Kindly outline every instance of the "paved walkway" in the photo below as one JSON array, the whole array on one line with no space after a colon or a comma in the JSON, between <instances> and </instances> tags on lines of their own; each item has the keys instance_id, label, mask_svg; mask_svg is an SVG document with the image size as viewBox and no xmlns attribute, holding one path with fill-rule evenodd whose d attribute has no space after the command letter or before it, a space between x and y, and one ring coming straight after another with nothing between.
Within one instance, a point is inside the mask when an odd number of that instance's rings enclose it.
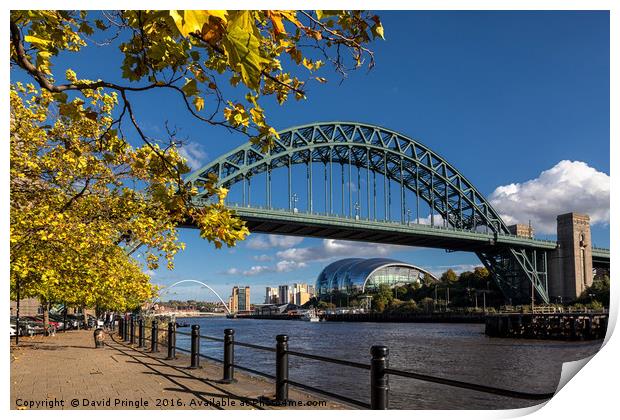
<instances>
[{"instance_id":1,"label":"paved walkway","mask_svg":"<svg viewBox=\"0 0 620 420\"><path fill-rule=\"evenodd\" d=\"M49 337L20 338L20 347L11 346L11 409L254 409L270 409L275 407L262 404L258 398L262 396L274 397L274 386L272 382L235 372L237 383L225 385L216 382L222 375L221 365L201 360L202 369L188 370L189 358L183 354L175 361L166 361L164 352L154 353L138 350L118 340L118 336L106 336L106 347L95 350L91 331L70 331ZM351 408L302 391L290 390L289 395L290 399L298 402L294 409L344 409Z\"/></svg>"}]
</instances>

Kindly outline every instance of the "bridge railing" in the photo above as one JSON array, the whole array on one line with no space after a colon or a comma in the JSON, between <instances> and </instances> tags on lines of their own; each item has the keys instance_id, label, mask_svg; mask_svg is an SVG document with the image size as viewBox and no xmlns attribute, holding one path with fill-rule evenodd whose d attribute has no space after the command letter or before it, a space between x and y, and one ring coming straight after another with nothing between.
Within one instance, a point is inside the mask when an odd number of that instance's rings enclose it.
<instances>
[{"instance_id":1,"label":"bridge railing","mask_svg":"<svg viewBox=\"0 0 620 420\"><path fill-rule=\"evenodd\" d=\"M281 208L256 205L248 206L244 206L238 203L230 203L227 205L237 208L246 208L256 210L266 210L277 211L287 213L333 217L351 221L355 221L359 220L366 221L372 221L384 224L390 224L404 226L422 226L426 228L430 228L439 230L450 231L471 232L485 234L492 236L495 234L488 232L478 232L467 229L463 229L453 226L447 226L436 224L414 223L413 220L404 221L392 220L370 219L359 216L351 216L334 213L317 211L309 212L306 210L301 210L295 211L288 208ZM497 233L497 237L520 239L530 239L516 234ZM533 241L556 245L558 244L557 240L538 238L532 238ZM610 248L592 246L592 250L606 253L610 251ZM196 203L207 203L209 200L195 199Z\"/></svg>"},{"instance_id":2,"label":"bridge railing","mask_svg":"<svg viewBox=\"0 0 620 420\"><path fill-rule=\"evenodd\" d=\"M455 388L471 390L483 393L518 399L541 401L551 399L555 393L529 393L494 387L396 369L389 368L389 348L382 345L371 346L369 363L362 363L302 352L289 349L289 336L277 334L274 347L235 341L233 329L225 329L223 338L201 335L199 325L191 325L191 333L177 331L175 323L169 322L167 338L168 359L175 359L177 350L190 354L190 369L200 368L200 357L223 365L222 378L219 382L224 384L235 382L234 373L236 369L274 381L275 391L275 398L259 397L262 402L274 405L287 405L289 398L289 386L291 386L338 400L350 405L366 409L389 409L389 376L394 376L443 385ZM370 375L370 396L368 402L293 380L289 376L289 357L297 357L367 371ZM234 356L236 346L247 348L257 351L273 353L275 357L275 373L269 373L236 364ZM121 326L118 333L124 341L135 344L134 332L141 330L142 322L127 318L120 320ZM200 352L200 340L206 340L223 343L224 359L218 359ZM176 335L189 336L191 345L189 349L176 346Z\"/></svg>"},{"instance_id":3,"label":"bridge railing","mask_svg":"<svg viewBox=\"0 0 620 420\"><path fill-rule=\"evenodd\" d=\"M601 247L593 246L592 247L592 251L609 252L610 250L610 248Z\"/></svg>"}]
</instances>

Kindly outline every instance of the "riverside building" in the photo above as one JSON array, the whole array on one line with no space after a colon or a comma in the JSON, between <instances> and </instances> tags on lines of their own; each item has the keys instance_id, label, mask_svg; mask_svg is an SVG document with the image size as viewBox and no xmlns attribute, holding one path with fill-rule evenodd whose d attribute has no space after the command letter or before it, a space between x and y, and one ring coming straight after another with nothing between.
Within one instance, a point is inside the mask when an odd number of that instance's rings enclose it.
<instances>
[{"instance_id":1,"label":"riverside building","mask_svg":"<svg viewBox=\"0 0 620 420\"><path fill-rule=\"evenodd\" d=\"M266 287L265 300L264 304L277 304L279 303L279 299L278 288L276 287Z\"/></svg>"},{"instance_id":2,"label":"riverside building","mask_svg":"<svg viewBox=\"0 0 620 420\"><path fill-rule=\"evenodd\" d=\"M232 289L232 293L229 299L229 308L232 313L250 311L250 287L246 286L241 288L235 285Z\"/></svg>"},{"instance_id":3,"label":"riverside building","mask_svg":"<svg viewBox=\"0 0 620 420\"><path fill-rule=\"evenodd\" d=\"M364 259L360 258L347 258L332 263L325 267L319 275L316 281L316 290L319 296L329 295L335 293L350 295L376 291L381 284L388 284L390 288L403 285L422 282L426 273L435 281L439 281L433 274L419 267L393 259L381 258Z\"/></svg>"}]
</instances>

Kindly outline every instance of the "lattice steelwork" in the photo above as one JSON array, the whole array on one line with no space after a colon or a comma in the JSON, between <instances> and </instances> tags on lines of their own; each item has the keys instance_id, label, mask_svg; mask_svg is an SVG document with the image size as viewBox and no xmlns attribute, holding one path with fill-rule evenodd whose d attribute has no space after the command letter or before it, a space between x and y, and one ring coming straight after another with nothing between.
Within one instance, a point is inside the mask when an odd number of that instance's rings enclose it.
<instances>
[{"instance_id":1,"label":"lattice steelwork","mask_svg":"<svg viewBox=\"0 0 620 420\"><path fill-rule=\"evenodd\" d=\"M281 131L271 150L264 154L257 145L246 144L224 155L192 174L187 180L200 187L210 172L218 176L218 185L240 189L237 202L242 218L244 209L263 209L252 214L253 220L273 218L276 199L287 198L280 210L294 213L299 220L312 215L322 216L328 227L353 229L351 222L370 222L378 227L398 225L414 228L422 225L439 228L440 234L424 242L426 246L474 251L493 275L506 297L514 303L529 302L534 292L540 302L548 302L546 251L528 240L512 241L519 246L502 243L502 238L511 236L507 227L482 194L457 170L439 155L419 142L388 129L360 123L346 122L330 122L305 125ZM389 236L365 237L358 235L349 238L392 243ZM477 238L478 243L452 241L448 247L442 237L447 235L472 241ZM394 234L393 243L409 243L399 236ZM303 181L299 180L298 166L303 167ZM323 236L340 237L337 232L327 232ZM299 198L304 198L303 208L296 207ZM293 191L304 183L304 191ZM311 234L321 237L321 230ZM302 230L288 234L305 234Z\"/></svg>"}]
</instances>

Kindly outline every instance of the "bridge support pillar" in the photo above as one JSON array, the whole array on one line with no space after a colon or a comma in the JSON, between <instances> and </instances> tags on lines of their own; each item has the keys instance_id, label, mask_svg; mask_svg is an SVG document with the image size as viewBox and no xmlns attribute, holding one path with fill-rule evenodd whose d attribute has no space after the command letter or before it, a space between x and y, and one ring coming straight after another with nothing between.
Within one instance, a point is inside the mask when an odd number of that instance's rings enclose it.
<instances>
[{"instance_id":1,"label":"bridge support pillar","mask_svg":"<svg viewBox=\"0 0 620 420\"><path fill-rule=\"evenodd\" d=\"M590 220L589 216L575 213L569 213L557 216L557 238L559 246L550 256L549 263L549 293L552 302L565 303L575 299L593 282L593 271Z\"/></svg>"}]
</instances>

